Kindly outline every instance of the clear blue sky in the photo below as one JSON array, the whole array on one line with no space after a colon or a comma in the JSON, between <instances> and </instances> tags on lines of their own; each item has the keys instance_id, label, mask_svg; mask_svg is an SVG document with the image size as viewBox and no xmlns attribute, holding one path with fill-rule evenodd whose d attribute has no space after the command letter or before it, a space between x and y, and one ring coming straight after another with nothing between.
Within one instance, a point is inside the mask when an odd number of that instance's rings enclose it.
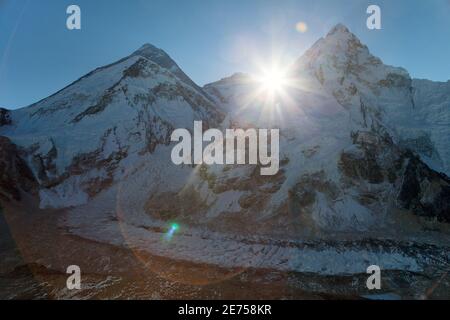
<instances>
[{"instance_id":1,"label":"clear blue sky","mask_svg":"<svg viewBox=\"0 0 450 320\"><path fill-rule=\"evenodd\" d=\"M450 0L369 0L318 0L312 1L288 0L52 0L0 0L0 106L12 109L28 105L51 94L95 68L112 62L129 54L145 43L151 43L165 50L195 82L201 85L214 81L238 71L255 72L255 55L269 62L271 52L281 53L286 64L293 61L338 22L344 23L378 56L386 63L407 68L413 77L444 81L450 79ZM66 7L71 4L78 4L82 11L82 31L70 31L66 29ZM382 10L382 31L369 31L366 27L366 9L369 4L378 4ZM308 32L300 33L294 27L300 20L308 24Z\"/></svg>"}]
</instances>

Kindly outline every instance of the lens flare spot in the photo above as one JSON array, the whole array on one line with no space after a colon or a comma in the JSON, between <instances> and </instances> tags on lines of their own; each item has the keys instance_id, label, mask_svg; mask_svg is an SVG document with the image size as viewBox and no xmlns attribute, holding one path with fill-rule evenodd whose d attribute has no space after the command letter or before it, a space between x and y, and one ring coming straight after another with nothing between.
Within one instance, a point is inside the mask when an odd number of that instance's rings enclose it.
<instances>
[{"instance_id":1,"label":"lens flare spot","mask_svg":"<svg viewBox=\"0 0 450 320\"><path fill-rule=\"evenodd\" d=\"M169 229L165 235L165 240L170 241L173 237L175 233L179 230L179 225L176 223L174 223L170 225Z\"/></svg>"},{"instance_id":2,"label":"lens flare spot","mask_svg":"<svg viewBox=\"0 0 450 320\"><path fill-rule=\"evenodd\" d=\"M296 30L301 33L306 33L308 31L308 27L306 23L304 22L298 22L296 25Z\"/></svg>"}]
</instances>

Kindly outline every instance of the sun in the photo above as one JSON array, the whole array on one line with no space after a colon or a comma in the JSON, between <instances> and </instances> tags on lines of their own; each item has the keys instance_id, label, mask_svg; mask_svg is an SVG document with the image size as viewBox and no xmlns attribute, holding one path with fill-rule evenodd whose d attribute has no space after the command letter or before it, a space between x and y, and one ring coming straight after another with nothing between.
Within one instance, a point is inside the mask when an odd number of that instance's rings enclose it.
<instances>
[{"instance_id":1,"label":"sun","mask_svg":"<svg viewBox=\"0 0 450 320\"><path fill-rule=\"evenodd\" d=\"M258 79L261 85L261 89L268 94L273 95L279 94L283 91L287 84L287 79L286 74L281 68L275 67L271 68L263 71L261 76Z\"/></svg>"},{"instance_id":2,"label":"sun","mask_svg":"<svg viewBox=\"0 0 450 320\"><path fill-rule=\"evenodd\" d=\"M301 89L302 84L299 82L299 78L288 56L283 54L277 54L274 52L270 60L264 59L256 55L253 59L254 74L248 78L247 84L249 89L246 93L239 96L241 106L236 113L244 113L248 112L254 119L255 123L264 123L265 125L274 126L284 122L287 115L292 111L298 109L298 100L297 90Z\"/></svg>"}]
</instances>

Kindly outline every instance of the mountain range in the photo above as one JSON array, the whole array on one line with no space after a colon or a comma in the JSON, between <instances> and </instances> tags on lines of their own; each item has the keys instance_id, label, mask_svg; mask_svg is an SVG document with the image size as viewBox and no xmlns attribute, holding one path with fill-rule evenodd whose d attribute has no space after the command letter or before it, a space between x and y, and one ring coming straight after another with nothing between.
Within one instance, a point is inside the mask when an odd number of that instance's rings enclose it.
<instances>
[{"instance_id":1,"label":"mountain range","mask_svg":"<svg viewBox=\"0 0 450 320\"><path fill-rule=\"evenodd\" d=\"M363 273L369 264L380 264L384 269L424 272L436 261L448 261L450 208L450 83L413 79L405 69L386 65L343 25L339 24L317 42L289 68L290 85L274 109L263 94L255 95L258 85L250 75L239 73L202 87L196 85L164 51L148 44L115 63L94 70L53 95L25 108L14 110L0 109L0 156L1 162L0 198L3 204L32 197L42 209L61 209L67 212L63 224L74 234L97 241L143 248L155 254L198 262L205 262L229 267L252 266L328 274ZM280 128L280 172L274 176L259 176L260 168L252 165L175 166L170 162L171 134L175 128L193 129L193 121L203 121L204 128ZM170 247L160 243L161 236L174 221L183 226ZM126 240L117 240L117 225Z\"/></svg>"}]
</instances>

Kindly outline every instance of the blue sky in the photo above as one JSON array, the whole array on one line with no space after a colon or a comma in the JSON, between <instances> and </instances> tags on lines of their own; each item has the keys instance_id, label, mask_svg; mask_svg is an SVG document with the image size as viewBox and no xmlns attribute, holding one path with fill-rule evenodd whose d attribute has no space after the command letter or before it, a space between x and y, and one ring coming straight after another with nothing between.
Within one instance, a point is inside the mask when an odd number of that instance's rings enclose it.
<instances>
[{"instance_id":1,"label":"blue sky","mask_svg":"<svg viewBox=\"0 0 450 320\"><path fill-rule=\"evenodd\" d=\"M273 54L282 55L283 63L290 64L335 24L341 22L348 26L370 49L386 63L406 68L413 77L444 81L450 80L450 0L392 0L388 1L372 0L319 0L311 1L289 0L52 0L0 0L0 106L13 109L31 104L53 93L95 68L112 62L129 54L145 43L151 43L165 50L195 82L201 85L214 81L237 72L255 72L255 57L268 62ZM71 4L80 5L82 12L82 31L69 31L66 27L66 7ZM371 31L366 28L366 9L370 3L380 5L382 12L382 30ZM301 20L308 25L308 31L300 34L294 26Z\"/></svg>"}]
</instances>

